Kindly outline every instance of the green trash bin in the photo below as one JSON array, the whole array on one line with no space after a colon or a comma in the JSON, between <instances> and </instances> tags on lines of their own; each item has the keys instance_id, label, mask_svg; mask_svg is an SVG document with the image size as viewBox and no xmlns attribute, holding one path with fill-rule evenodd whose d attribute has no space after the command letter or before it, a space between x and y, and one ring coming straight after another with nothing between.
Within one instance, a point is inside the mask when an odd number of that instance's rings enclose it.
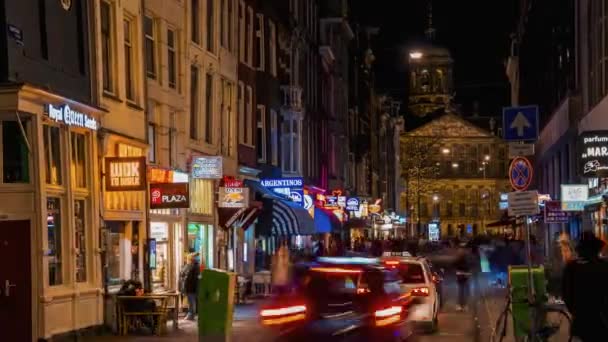
<instances>
[{"instance_id":1,"label":"green trash bin","mask_svg":"<svg viewBox=\"0 0 608 342\"><path fill-rule=\"evenodd\" d=\"M198 317L199 341L204 342L226 341L230 340L232 326L236 275L233 273L220 270L210 269L205 269L202 273L199 281L198 296Z\"/></svg>"},{"instance_id":2,"label":"green trash bin","mask_svg":"<svg viewBox=\"0 0 608 342\"><path fill-rule=\"evenodd\" d=\"M515 337L525 337L530 330L531 314L531 309L528 300L528 266L509 266L509 281L511 289L511 306L513 321L513 329ZM536 302L546 302L546 281L544 268L542 266L532 267L532 272L534 281L535 295Z\"/></svg>"}]
</instances>

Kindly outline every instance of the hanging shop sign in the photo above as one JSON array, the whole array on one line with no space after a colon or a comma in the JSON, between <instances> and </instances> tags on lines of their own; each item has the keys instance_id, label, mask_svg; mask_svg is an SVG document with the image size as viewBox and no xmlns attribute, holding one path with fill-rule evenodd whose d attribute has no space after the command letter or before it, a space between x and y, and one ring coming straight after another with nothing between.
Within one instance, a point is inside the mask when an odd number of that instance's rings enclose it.
<instances>
[{"instance_id":1,"label":"hanging shop sign","mask_svg":"<svg viewBox=\"0 0 608 342\"><path fill-rule=\"evenodd\" d=\"M579 164L578 163L579 175L583 177L608 177L608 131L587 131L578 136L577 148Z\"/></svg>"},{"instance_id":2,"label":"hanging shop sign","mask_svg":"<svg viewBox=\"0 0 608 342\"><path fill-rule=\"evenodd\" d=\"M379 199L372 203L368 204L368 206L367 211L368 209L369 214L377 214L381 212L382 210L381 201L383 200Z\"/></svg>"},{"instance_id":3,"label":"hanging shop sign","mask_svg":"<svg viewBox=\"0 0 608 342\"><path fill-rule=\"evenodd\" d=\"M151 183L188 183L189 179L188 174L180 171L174 170L165 169L156 167L149 167L148 172L148 181Z\"/></svg>"},{"instance_id":4,"label":"hanging shop sign","mask_svg":"<svg viewBox=\"0 0 608 342\"><path fill-rule=\"evenodd\" d=\"M192 178L197 179L221 179L223 175L223 160L221 156L208 156L204 157L195 157L192 162L191 170Z\"/></svg>"},{"instance_id":5,"label":"hanging shop sign","mask_svg":"<svg viewBox=\"0 0 608 342\"><path fill-rule=\"evenodd\" d=\"M440 229L439 224L435 222L432 222L428 224L428 237L429 241L439 241L440 237Z\"/></svg>"},{"instance_id":6,"label":"hanging shop sign","mask_svg":"<svg viewBox=\"0 0 608 342\"><path fill-rule=\"evenodd\" d=\"M146 161L145 157L105 157L105 175L106 191L141 191L146 189Z\"/></svg>"},{"instance_id":7,"label":"hanging shop sign","mask_svg":"<svg viewBox=\"0 0 608 342\"><path fill-rule=\"evenodd\" d=\"M249 206L249 188L237 187L220 187L219 189L218 208L245 208Z\"/></svg>"},{"instance_id":8,"label":"hanging shop sign","mask_svg":"<svg viewBox=\"0 0 608 342\"><path fill-rule=\"evenodd\" d=\"M359 198L355 197L350 197L352 198L348 198L346 202L346 210L355 212L360 210L360 202Z\"/></svg>"},{"instance_id":9,"label":"hanging shop sign","mask_svg":"<svg viewBox=\"0 0 608 342\"><path fill-rule=\"evenodd\" d=\"M264 179L260 181L261 185L267 188L276 193L284 195L289 197L295 202L303 206L304 206L304 183L303 178L281 178L279 179Z\"/></svg>"},{"instance_id":10,"label":"hanging shop sign","mask_svg":"<svg viewBox=\"0 0 608 342\"><path fill-rule=\"evenodd\" d=\"M97 120L84 113L74 110L67 104L56 106L52 104L48 104L46 107L46 113L50 119L56 122L64 123L69 126L72 126L96 130L98 129L98 124Z\"/></svg>"},{"instance_id":11,"label":"hanging shop sign","mask_svg":"<svg viewBox=\"0 0 608 342\"><path fill-rule=\"evenodd\" d=\"M589 192L588 185L584 184L571 184L567 185L561 185L561 192L562 210L567 211L583 211L587 200L588 200L588 194Z\"/></svg>"},{"instance_id":12,"label":"hanging shop sign","mask_svg":"<svg viewBox=\"0 0 608 342\"><path fill-rule=\"evenodd\" d=\"M244 183L243 180L237 179L233 178L235 177L228 176L224 176L223 179L223 185L228 188L240 188L244 187Z\"/></svg>"},{"instance_id":13,"label":"hanging shop sign","mask_svg":"<svg viewBox=\"0 0 608 342\"><path fill-rule=\"evenodd\" d=\"M568 213L562 210L561 201L546 201L545 204L544 219L545 223L564 223L568 222Z\"/></svg>"},{"instance_id":14,"label":"hanging shop sign","mask_svg":"<svg viewBox=\"0 0 608 342\"><path fill-rule=\"evenodd\" d=\"M153 209L178 208L190 208L189 191L189 183L176 183L172 184L160 183L154 183L150 185L150 208Z\"/></svg>"},{"instance_id":15,"label":"hanging shop sign","mask_svg":"<svg viewBox=\"0 0 608 342\"><path fill-rule=\"evenodd\" d=\"M509 170L509 176L511 185L515 191L525 191L529 186L532 181L533 173L533 167L531 163L527 158L522 157L518 157L513 159L510 165Z\"/></svg>"}]
</instances>

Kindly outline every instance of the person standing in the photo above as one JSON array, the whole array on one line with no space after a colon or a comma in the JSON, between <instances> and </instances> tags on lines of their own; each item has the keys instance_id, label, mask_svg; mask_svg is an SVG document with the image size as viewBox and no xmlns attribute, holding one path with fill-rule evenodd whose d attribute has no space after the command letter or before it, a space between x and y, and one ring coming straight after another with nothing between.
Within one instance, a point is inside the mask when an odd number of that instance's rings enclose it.
<instances>
[{"instance_id":1,"label":"person standing","mask_svg":"<svg viewBox=\"0 0 608 342\"><path fill-rule=\"evenodd\" d=\"M271 272L272 280L273 292L280 294L285 294L289 292L289 285L290 281L289 272L290 265L289 254L289 250L286 244L282 244L276 253L273 257L272 268L272 274Z\"/></svg>"},{"instance_id":2,"label":"person standing","mask_svg":"<svg viewBox=\"0 0 608 342\"><path fill-rule=\"evenodd\" d=\"M198 281L200 271L197 259L196 258L196 254L191 254L188 258L188 262L182 269L180 273L180 291L182 294L186 294L188 302L188 313L186 317L187 320L194 320L197 313L197 303Z\"/></svg>"},{"instance_id":3,"label":"person standing","mask_svg":"<svg viewBox=\"0 0 608 342\"><path fill-rule=\"evenodd\" d=\"M594 342L605 341L608 334L608 295L605 291L608 287L608 262L601 259L599 255L605 243L599 239L591 231L586 231L581 235L581 239L577 247L578 258L568 262L564 269L563 276L562 292L564 301L573 318L572 325L572 334L585 342Z\"/></svg>"}]
</instances>

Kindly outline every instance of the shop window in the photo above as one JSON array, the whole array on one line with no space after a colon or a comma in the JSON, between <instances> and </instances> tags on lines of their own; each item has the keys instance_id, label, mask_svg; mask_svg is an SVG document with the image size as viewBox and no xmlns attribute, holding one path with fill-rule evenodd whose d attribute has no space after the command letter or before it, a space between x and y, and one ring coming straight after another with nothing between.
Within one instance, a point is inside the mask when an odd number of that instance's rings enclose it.
<instances>
[{"instance_id":1,"label":"shop window","mask_svg":"<svg viewBox=\"0 0 608 342\"><path fill-rule=\"evenodd\" d=\"M121 276L121 227L112 225L109 232L108 237L108 241L106 251L108 268L107 269L107 281L108 285L116 285L120 284Z\"/></svg>"},{"instance_id":2,"label":"shop window","mask_svg":"<svg viewBox=\"0 0 608 342\"><path fill-rule=\"evenodd\" d=\"M87 176L88 174L86 168L86 135L82 134L75 133L71 133L71 164L72 170L71 177L75 187L80 188L87 188Z\"/></svg>"},{"instance_id":3,"label":"shop window","mask_svg":"<svg viewBox=\"0 0 608 342\"><path fill-rule=\"evenodd\" d=\"M61 136L60 129L57 127L45 125L43 134L44 134L45 169L46 173L45 175L47 184L58 185L62 185L62 173L61 162L62 158L61 153Z\"/></svg>"},{"instance_id":4,"label":"shop window","mask_svg":"<svg viewBox=\"0 0 608 342\"><path fill-rule=\"evenodd\" d=\"M47 253L49 280L49 286L61 285L63 282L63 264L62 260L63 256L62 249L62 228L61 205L61 199L57 197L47 197L47 236L48 242Z\"/></svg>"},{"instance_id":5,"label":"shop window","mask_svg":"<svg viewBox=\"0 0 608 342\"><path fill-rule=\"evenodd\" d=\"M156 241L156 267L152 269L152 278L154 289L161 288L166 288L168 285L168 280L167 271L169 251L169 227L167 223L161 222L150 222L150 237Z\"/></svg>"},{"instance_id":6,"label":"shop window","mask_svg":"<svg viewBox=\"0 0 608 342\"><path fill-rule=\"evenodd\" d=\"M85 213L86 207L85 200L79 199L74 201L74 239L76 254L76 282L87 282L87 253L86 226Z\"/></svg>"},{"instance_id":7,"label":"shop window","mask_svg":"<svg viewBox=\"0 0 608 342\"><path fill-rule=\"evenodd\" d=\"M2 121L2 139L3 183L29 183L29 161L27 144L21 130L18 122L14 121ZM24 124L24 128L26 128L25 123Z\"/></svg>"},{"instance_id":8,"label":"shop window","mask_svg":"<svg viewBox=\"0 0 608 342\"><path fill-rule=\"evenodd\" d=\"M210 268L214 267L214 235L213 226L199 223L188 223L187 249L187 253L195 253L199 263L204 264L205 268Z\"/></svg>"}]
</instances>

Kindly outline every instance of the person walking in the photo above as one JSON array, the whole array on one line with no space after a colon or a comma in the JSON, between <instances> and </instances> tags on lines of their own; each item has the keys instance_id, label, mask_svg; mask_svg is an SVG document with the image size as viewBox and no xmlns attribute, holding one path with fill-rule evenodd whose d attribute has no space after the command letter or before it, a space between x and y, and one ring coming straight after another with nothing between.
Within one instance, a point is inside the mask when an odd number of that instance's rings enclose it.
<instances>
[{"instance_id":1,"label":"person walking","mask_svg":"<svg viewBox=\"0 0 608 342\"><path fill-rule=\"evenodd\" d=\"M271 272L273 291L277 294L285 294L289 292L290 277L289 276L290 261L289 256L289 250L286 244L282 244L276 253L273 257L272 268L272 274Z\"/></svg>"},{"instance_id":2,"label":"person walking","mask_svg":"<svg viewBox=\"0 0 608 342\"><path fill-rule=\"evenodd\" d=\"M196 258L196 254L191 254L188 258L188 262L182 269L180 273L180 292L186 295L188 302L188 312L186 318L188 320L194 320L197 313L197 303L198 281L200 270L198 262Z\"/></svg>"},{"instance_id":3,"label":"person walking","mask_svg":"<svg viewBox=\"0 0 608 342\"><path fill-rule=\"evenodd\" d=\"M601 259L599 255L605 243L599 239L591 231L586 231L581 235L581 239L577 247L578 258L568 262L564 269L563 276L562 292L564 301L573 318L572 325L572 334L584 342L596 342L605 341L608 334L608 295L605 291L608 287L608 262Z\"/></svg>"},{"instance_id":4,"label":"person walking","mask_svg":"<svg viewBox=\"0 0 608 342\"><path fill-rule=\"evenodd\" d=\"M469 280L472 275L471 267L467 252L465 248L460 247L458 251L458 258L455 266L456 270L456 276L458 287L458 302L457 311L464 311L467 309L467 305L469 292Z\"/></svg>"}]
</instances>

